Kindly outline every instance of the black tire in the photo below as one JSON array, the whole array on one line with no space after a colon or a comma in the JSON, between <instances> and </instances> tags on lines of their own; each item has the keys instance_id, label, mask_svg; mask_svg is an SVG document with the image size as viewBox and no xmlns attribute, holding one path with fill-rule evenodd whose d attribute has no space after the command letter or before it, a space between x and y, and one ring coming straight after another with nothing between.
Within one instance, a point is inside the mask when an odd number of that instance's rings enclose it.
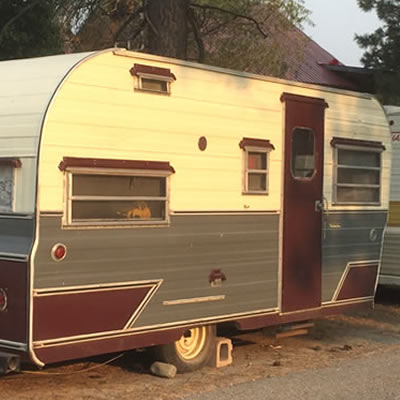
<instances>
[{"instance_id":1,"label":"black tire","mask_svg":"<svg viewBox=\"0 0 400 400\"><path fill-rule=\"evenodd\" d=\"M215 356L216 336L216 329L214 325L210 326L201 326L189 329L183 335L180 340L169 344L156 346L152 349L154 358L158 361L160 361L175 365L179 373L190 372L197 370L208 364L212 356Z\"/></svg>"}]
</instances>

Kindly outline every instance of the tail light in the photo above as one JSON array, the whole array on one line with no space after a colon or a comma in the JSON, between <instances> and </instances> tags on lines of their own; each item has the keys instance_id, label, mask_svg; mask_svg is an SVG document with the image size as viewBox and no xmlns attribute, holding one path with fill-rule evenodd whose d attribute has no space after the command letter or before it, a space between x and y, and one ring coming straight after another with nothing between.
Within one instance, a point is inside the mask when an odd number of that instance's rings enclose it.
<instances>
[{"instance_id":1,"label":"tail light","mask_svg":"<svg viewBox=\"0 0 400 400\"><path fill-rule=\"evenodd\" d=\"M2 312L6 310L7 308L7 294L5 289L0 288L0 312Z\"/></svg>"},{"instance_id":2,"label":"tail light","mask_svg":"<svg viewBox=\"0 0 400 400\"><path fill-rule=\"evenodd\" d=\"M61 261L66 257L67 249L65 245L61 243L58 243L53 246L51 250L51 255L54 261Z\"/></svg>"}]
</instances>

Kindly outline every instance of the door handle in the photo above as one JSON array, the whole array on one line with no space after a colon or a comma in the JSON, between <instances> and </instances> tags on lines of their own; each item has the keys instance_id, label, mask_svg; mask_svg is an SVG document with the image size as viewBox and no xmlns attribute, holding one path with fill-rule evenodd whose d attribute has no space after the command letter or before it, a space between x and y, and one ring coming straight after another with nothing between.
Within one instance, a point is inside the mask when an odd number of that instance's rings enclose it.
<instances>
[{"instance_id":1,"label":"door handle","mask_svg":"<svg viewBox=\"0 0 400 400\"><path fill-rule=\"evenodd\" d=\"M315 203L315 211L318 212L322 212L324 209L324 204L323 200L316 200Z\"/></svg>"}]
</instances>

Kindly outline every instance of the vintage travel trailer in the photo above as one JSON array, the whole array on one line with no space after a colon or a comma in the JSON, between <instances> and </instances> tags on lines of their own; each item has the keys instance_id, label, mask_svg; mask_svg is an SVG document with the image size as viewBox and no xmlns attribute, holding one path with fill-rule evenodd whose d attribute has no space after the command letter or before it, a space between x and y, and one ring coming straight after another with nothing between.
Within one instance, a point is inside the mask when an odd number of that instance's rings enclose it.
<instances>
[{"instance_id":1,"label":"vintage travel trailer","mask_svg":"<svg viewBox=\"0 0 400 400\"><path fill-rule=\"evenodd\" d=\"M15 369L21 359L39 366L65 360L152 346L160 359L175 363L181 372L202 366L214 349L215 325L230 321L242 330L306 320L324 315L372 306L380 264L382 237L387 217L391 160L391 137L385 113L376 99L371 95L265 77L112 48L101 52L0 62L0 358L4 372Z\"/></svg>"},{"instance_id":2,"label":"vintage travel trailer","mask_svg":"<svg viewBox=\"0 0 400 400\"><path fill-rule=\"evenodd\" d=\"M393 157L391 175L389 213L388 225L385 231L384 238L382 265L378 284L392 286L400 286L400 196L400 110L400 106L384 106L388 119L392 135L392 145Z\"/></svg>"}]
</instances>

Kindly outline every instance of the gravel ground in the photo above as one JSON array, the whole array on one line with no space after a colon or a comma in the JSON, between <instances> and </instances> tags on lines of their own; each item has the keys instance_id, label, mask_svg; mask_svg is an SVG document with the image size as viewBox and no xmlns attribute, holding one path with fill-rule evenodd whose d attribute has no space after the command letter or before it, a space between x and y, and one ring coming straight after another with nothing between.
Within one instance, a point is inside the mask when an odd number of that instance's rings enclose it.
<instances>
[{"instance_id":1,"label":"gravel ground","mask_svg":"<svg viewBox=\"0 0 400 400\"><path fill-rule=\"evenodd\" d=\"M42 371L26 370L21 374L0 377L0 389L1 399L53 400L58 399L130 399L175 400L215 391L220 394L229 393L230 387L257 381L258 386L263 379L276 380L276 385L289 385L293 379L301 379L302 374L315 374L317 380L326 379L323 371L330 368L341 368L342 362L356 362L383 353L387 355L400 353L400 306L394 302L387 303L383 298L383 304L378 304L374 310L359 314L337 316L315 320L315 325L308 335L277 340L266 332L257 331L233 336L234 349L233 354L234 363L230 366L218 369L207 367L193 373L178 375L173 379L167 379L151 376L148 372L150 361L146 352L132 352L124 354L110 363L106 363L116 355L97 357L82 361L61 364L48 367ZM363 385L362 380L354 382L355 388ZM368 398L361 396L355 396L353 398ZM291 379L285 379L290 375ZM386 397L375 397L381 399Z\"/></svg>"}]
</instances>

